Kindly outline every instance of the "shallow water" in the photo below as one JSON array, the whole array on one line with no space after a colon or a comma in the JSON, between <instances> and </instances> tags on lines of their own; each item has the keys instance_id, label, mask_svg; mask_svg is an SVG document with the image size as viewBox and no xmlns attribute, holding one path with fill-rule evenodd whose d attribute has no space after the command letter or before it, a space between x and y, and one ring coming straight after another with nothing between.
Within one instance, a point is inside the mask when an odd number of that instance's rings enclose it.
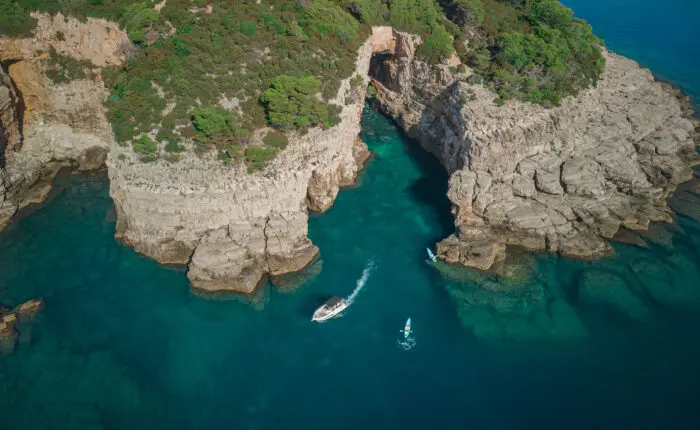
<instances>
[{"instance_id":1,"label":"shallow water","mask_svg":"<svg viewBox=\"0 0 700 430\"><path fill-rule=\"evenodd\" d=\"M445 172L414 143L400 136L392 123L368 109L363 120L363 137L375 155L353 189L342 190L333 209L310 220L310 236L322 252L302 286L280 290L268 287L256 305L234 300L206 301L190 293L182 269L162 267L114 241L114 213L104 175L62 176L49 203L0 232L0 303L11 306L31 298L44 297L47 308L24 330L15 354L0 356L0 429L131 428L220 429L340 428L551 429L700 429L700 346L697 334L700 323L700 224L681 217L677 227L659 229L648 249L617 244L617 257L594 263L583 263L542 256L519 258L517 267L534 271L512 283L475 273L427 263L424 249L452 231ZM350 296L369 264L370 276L343 317L320 325L308 321L314 308L330 295ZM405 319L413 318L417 347L406 352L395 346ZM614 36L602 34L614 50Z\"/></svg>"}]
</instances>

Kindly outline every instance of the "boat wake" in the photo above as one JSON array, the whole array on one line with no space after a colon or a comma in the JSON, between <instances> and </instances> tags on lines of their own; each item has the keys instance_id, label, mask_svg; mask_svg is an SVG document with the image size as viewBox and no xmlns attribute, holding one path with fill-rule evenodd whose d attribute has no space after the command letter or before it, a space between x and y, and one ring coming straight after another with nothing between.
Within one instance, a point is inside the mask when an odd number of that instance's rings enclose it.
<instances>
[{"instance_id":1,"label":"boat wake","mask_svg":"<svg viewBox=\"0 0 700 430\"><path fill-rule=\"evenodd\" d=\"M364 269L362 275L357 282L356 287L353 291L350 296L345 299L349 306L351 305L365 285L376 266L374 259L370 259L368 263Z\"/></svg>"}]
</instances>

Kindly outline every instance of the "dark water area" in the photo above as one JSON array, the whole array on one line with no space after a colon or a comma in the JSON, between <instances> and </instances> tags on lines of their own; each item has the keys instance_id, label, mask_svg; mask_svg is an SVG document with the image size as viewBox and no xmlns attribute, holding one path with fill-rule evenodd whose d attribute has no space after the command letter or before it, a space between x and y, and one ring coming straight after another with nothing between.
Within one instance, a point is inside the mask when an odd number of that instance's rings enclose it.
<instances>
[{"instance_id":1,"label":"dark water area","mask_svg":"<svg viewBox=\"0 0 700 430\"><path fill-rule=\"evenodd\" d=\"M46 308L22 330L15 352L0 355L0 429L376 429L700 429L700 224L680 216L676 226L655 226L646 248L616 244L616 256L590 264L540 255L516 255L510 265L514 281L426 262L424 249L452 231L446 174L439 164L415 143L404 138L389 120L368 109L364 115L362 136L374 155L354 188L342 190L335 205L326 214L310 217L309 234L321 251L320 259L308 268L297 288L267 287L255 305L237 300L205 300L191 293L182 269L163 267L114 241L115 218L105 175L68 175L58 179L55 196L46 205L12 224L0 234L0 305L11 306L42 296ZM619 13L633 21L674 12L681 23L700 10L700 5L649 9L628 1L625 15L610 5L623 2L569 2L605 39L610 48L652 66L660 59L651 52L644 59L634 53L659 49L646 35L618 33L607 14ZM355 300L342 318L319 324L310 322L312 310L332 294L347 297L361 284ZM404 321L411 316L417 345L408 352L396 347ZM690 90L699 83L697 75L676 69L675 74L657 70ZM685 27L680 23L654 35L674 41ZM623 51L629 37L630 52Z\"/></svg>"}]
</instances>

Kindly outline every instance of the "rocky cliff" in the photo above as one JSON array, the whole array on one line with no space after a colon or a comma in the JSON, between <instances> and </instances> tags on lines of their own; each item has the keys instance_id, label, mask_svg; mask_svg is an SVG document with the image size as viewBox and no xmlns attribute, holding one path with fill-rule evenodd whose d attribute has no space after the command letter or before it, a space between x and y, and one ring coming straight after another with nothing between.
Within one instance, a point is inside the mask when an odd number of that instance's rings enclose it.
<instances>
[{"instance_id":1,"label":"rocky cliff","mask_svg":"<svg viewBox=\"0 0 700 430\"><path fill-rule=\"evenodd\" d=\"M49 189L55 173L63 166L73 165L81 169L95 169L103 165L107 151L113 142L111 129L106 119L102 103L107 93L100 79L100 67L121 64L124 60L129 43L126 34L114 24L104 20L88 18L85 22L59 15L53 16L34 14L38 21L34 37L23 39L0 38L0 60L3 70L0 74L0 117L3 143L0 147L0 229L4 226L18 209L31 203L43 200ZM66 83L54 83L46 77L45 72L49 66L46 61L50 47L57 52L93 64L94 78L77 79Z\"/></svg>"},{"instance_id":2,"label":"rocky cliff","mask_svg":"<svg viewBox=\"0 0 700 430\"><path fill-rule=\"evenodd\" d=\"M438 244L441 258L481 269L497 269L509 245L579 257L594 257L610 251L608 243L621 226L643 230L650 221L671 219L666 199L678 184L690 178L697 124L691 120L672 89L655 81L650 73L629 60L606 52L606 71L597 86L549 110L535 105L511 101L500 107L494 104L494 95L481 85L468 83L471 72L456 73L454 57L448 65L430 66L414 57L420 39L379 26L358 53L355 72L368 81L368 69L376 80L379 105L408 133L439 158L451 175L449 192L458 232ZM304 136L292 136L290 143L264 170L248 175L244 165L225 166L211 154L201 157L186 151L177 164L161 159L151 163L141 162L131 148L115 145L102 103L107 94L100 79L100 67L123 63L129 50L127 36L108 21L88 19L84 24L70 18L37 16L40 22L34 38L21 40L0 39L0 59L6 72L1 74L0 96L4 165L0 173L0 226L22 206L43 198L56 171L68 163L86 169L99 167L107 156L111 193L117 212L117 238L160 262L189 264L188 277L195 288L210 291L226 290L252 292L266 275L276 276L303 268L319 253L307 236L308 211L325 212L332 204L340 187L351 185L369 153L358 137L365 88L344 80L334 103L342 106L341 123L329 129L314 129ZM92 77L59 84L46 79L46 52L50 49L93 64ZM254 145L266 133L264 129L253 136Z\"/></svg>"},{"instance_id":3,"label":"rocky cliff","mask_svg":"<svg viewBox=\"0 0 700 430\"><path fill-rule=\"evenodd\" d=\"M622 226L635 230L646 229L650 221L670 221L672 216L666 199L677 185L692 178L691 164L696 162L695 145L698 124L679 100L677 92L668 86L655 81L651 73L631 60L606 52L606 68L596 87L564 100L558 107L552 109L510 100L500 107L494 103L495 95L481 85L469 83L472 72L457 73L447 65L429 66L414 56L420 39L394 31L395 49L385 59L373 61L372 68L380 106L411 136L419 140L425 149L436 155L451 175L448 196L452 202L457 232L438 244L439 256L445 260L484 270L497 270L504 259L506 247L510 245L532 250L542 250L578 258L592 258L611 252L608 242Z\"/></svg>"},{"instance_id":4,"label":"rocky cliff","mask_svg":"<svg viewBox=\"0 0 700 430\"><path fill-rule=\"evenodd\" d=\"M122 64L129 50L128 38L114 23L90 19L83 23L59 15L52 17L37 14L38 24L34 37L27 39L0 39L0 57L8 72L2 75L1 105L3 140L15 149L6 151L5 167L0 173L0 224L5 224L17 210L30 203L42 200L50 188L51 179L61 167L69 165L83 169L98 168L110 152L107 162L117 217L117 237L137 250L163 263L189 263L188 277L195 288L211 291L226 290L252 292L266 275L278 275L299 270L313 260L319 251L307 237L308 210L323 212L332 205L340 187L352 185L359 170L369 155L365 145L358 139L360 118L364 103L364 85L354 86L346 79L333 103L343 106L340 124L328 130L312 129L305 135L291 138L289 146L262 172L249 175L243 165L225 166L211 154L200 157L191 152L183 153L179 163L171 163L163 160L143 164L131 148L115 145L102 103L107 93L100 79L100 67ZM95 67L84 78L58 84L46 78L47 52L52 49L73 59L88 61ZM373 42L368 40L358 53L357 69L366 81ZM255 134L254 142L265 134L264 130Z\"/></svg>"},{"instance_id":5,"label":"rocky cliff","mask_svg":"<svg viewBox=\"0 0 700 430\"><path fill-rule=\"evenodd\" d=\"M320 128L312 129L304 136L291 137L289 146L276 157L264 171L247 174L243 165L225 166L211 154L201 158L191 153L184 153L181 160L174 164L161 160L148 164L140 163L129 148L115 147L108 156L110 191L117 210L117 236L136 250L164 263L189 263L188 277L193 287L202 290L252 292L266 275L274 276L299 270L312 261L319 251L307 237L308 210L323 212L331 206L341 186L351 185L368 154L366 147L358 138L361 114L364 104L364 85L353 87L348 80L343 82L334 103L343 106L340 124L326 130ZM373 44L369 41L360 48L355 68L366 80Z\"/></svg>"}]
</instances>

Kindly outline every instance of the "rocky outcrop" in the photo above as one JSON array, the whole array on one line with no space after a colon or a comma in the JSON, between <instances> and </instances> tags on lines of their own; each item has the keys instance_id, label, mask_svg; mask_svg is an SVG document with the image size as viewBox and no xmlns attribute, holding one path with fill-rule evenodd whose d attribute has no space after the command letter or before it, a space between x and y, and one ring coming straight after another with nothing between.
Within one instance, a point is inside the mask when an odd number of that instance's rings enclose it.
<instances>
[{"instance_id":1,"label":"rocky outcrop","mask_svg":"<svg viewBox=\"0 0 700 430\"><path fill-rule=\"evenodd\" d=\"M59 15L53 16L35 14L38 22L34 37L25 39L0 38L0 61L8 72L0 74L0 115L4 138L13 143L11 151L6 144L3 152L3 164L0 168L0 229L20 209L29 204L42 201L50 189L53 177L63 166L75 166L81 169L94 169L103 166L107 151L114 141L102 102L108 94L99 78L99 67L120 64L125 60L127 37L115 24L102 20L88 18L85 22ZM80 79L57 85L44 76L46 56L51 46L59 53L94 64L97 79Z\"/></svg>"},{"instance_id":2,"label":"rocky outcrop","mask_svg":"<svg viewBox=\"0 0 700 430\"><path fill-rule=\"evenodd\" d=\"M248 175L244 165L225 166L211 155L200 158L190 153L183 153L181 161L174 164L161 160L147 164L137 161L130 149L117 147L108 156L110 190L117 212L117 236L135 249L163 263L189 264L188 277L193 287L199 290L252 292L267 275L275 276L300 270L312 261L319 251L307 237L308 210L322 212L329 208L341 187L351 185L368 154L366 146L358 138L361 115L364 104L364 87L353 87L347 78L342 84L334 103L343 106L340 124L326 130L319 128L313 129L303 136L291 137L289 146L277 156L265 170ZM373 45L369 40L361 47L357 60L357 71L366 79Z\"/></svg>"},{"instance_id":3,"label":"rocky outcrop","mask_svg":"<svg viewBox=\"0 0 700 430\"><path fill-rule=\"evenodd\" d=\"M534 250L544 250L578 258L593 258L612 251L608 243L621 226L634 230L646 229L650 221L668 221L672 218L666 200L676 186L692 177L691 163L696 162L695 143L697 124L679 101L677 92L668 86L655 81L651 73L629 59L605 52L606 68L596 87L564 100L559 107L549 109L517 101L509 101L499 108L494 102L495 95L482 86L468 83L471 72L453 73L447 65L430 66L414 58L418 37L395 32L395 55L372 67L380 106L411 136L419 140L425 149L436 155L451 175L448 196L452 202L457 232L438 244L439 256L445 260L485 270L499 268L508 245Z\"/></svg>"},{"instance_id":4,"label":"rocky outcrop","mask_svg":"<svg viewBox=\"0 0 700 430\"><path fill-rule=\"evenodd\" d=\"M13 147L21 142L20 123L19 115L20 111L20 103L18 95L14 88L14 84L10 78L0 66L0 167L4 167L4 154L6 150Z\"/></svg>"},{"instance_id":5,"label":"rocky outcrop","mask_svg":"<svg viewBox=\"0 0 700 430\"><path fill-rule=\"evenodd\" d=\"M299 270L311 262L319 251L307 237L307 210L322 212L329 208L341 187L353 185L356 175L369 155L366 146L357 138L364 99L364 86L352 86L349 79L343 83L334 103L343 106L341 124L328 130L316 129L292 139L289 145L265 171L249 175L243 166L226 167L212 157L199 157L187 152L176 165L162 161L147 164L137 160L131 149L114 145L102 103L107 94L99 78L99 67L120 64L128 54L128 38L116 26L105 21L88 19L84 24L67 18L37 15L39 23L34 38L24 40L0 39L0 59L10 61L9 77L24 99L26 108L21 150L8 154L7 169L2 171L3 192L0 196L0 224L6 222L22 206L43 199L57 170L68 164L84 169L100 167L108 150L113 151L108 162L111 190L117 213L117 237L137 250L163 263L189 263L188 277L195 288L210 291L232 290L251 293L266 275L275 276ZM95 67L96 80L81 79L67 84L55 85L44 77L43 62L49 47L79 60L90 60ZM358 53L357 70L366 78L373 44L369 40Z\"/></svg>"},{"instance_id":6,"label":"rocky outcrop","mask_svg":"<svg viewBox=\"0 0 700 430\"><path fill-rule=\"evenodd\" d=\"M44 307L44 303L42 299L34 299L26 302L18 306L11 311L5 308L0 307L0 353L13 353L18 339L25 330L29 334L28 325Z\"/></svg>"}]
</instances>

